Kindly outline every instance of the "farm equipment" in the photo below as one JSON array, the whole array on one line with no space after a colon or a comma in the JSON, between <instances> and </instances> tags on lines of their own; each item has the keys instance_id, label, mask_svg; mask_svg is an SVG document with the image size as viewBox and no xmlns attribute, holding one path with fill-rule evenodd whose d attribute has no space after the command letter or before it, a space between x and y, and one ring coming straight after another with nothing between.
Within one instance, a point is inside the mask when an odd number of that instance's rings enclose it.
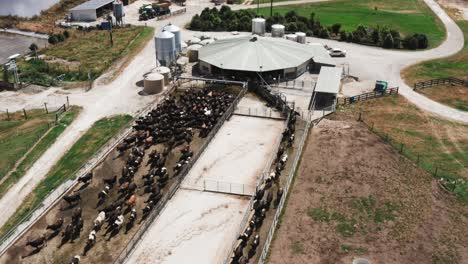
<instances>
[{"instance_id":1,"label":"farm equipment","mask_svg":"<svg viewBox=\"0 0 468 264\"><path fill-rule=\"evenodd\" d=\"M378 81L380 80L376 81L375 88L374 86L374 91L380 92L384 92L387 88L388 86L388 82L384 81Z\"/></svg>"},{"instance_id":2,"label":"farm equipment","mask_svg":"<svg viewBox=\"0 0 468 264\"><path fill-rule=\"evenodd\" d=\"M157 3L149 4L144 4L140 7L139 11L140 17L139 15L139 20L146 20L154 18L158 16L160 16L165 15L170 13L170 8L171 2L163 0L161 0Z\"/></svg>"}]
</instances>

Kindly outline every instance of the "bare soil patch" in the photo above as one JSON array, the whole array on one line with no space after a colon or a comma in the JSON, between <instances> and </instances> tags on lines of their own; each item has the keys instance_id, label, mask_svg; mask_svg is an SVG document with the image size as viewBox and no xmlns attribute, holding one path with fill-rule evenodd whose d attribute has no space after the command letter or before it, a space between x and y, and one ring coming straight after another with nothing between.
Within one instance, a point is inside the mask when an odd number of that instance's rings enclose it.
<instances>
[{"instance_id":1,"label":"bare soil patch","mask_svg":"<svg viewBox=\"0 0 468 264\"><path fill-rule=\"evenodd\" d=\"M373 263L466 263L468 238L462 234L468 233L467 209L456 202L454 198L441 190L429 174L397 153L391 146L369 131L365 125L346 117L340 116L340 121L324 120L312 130L297 174L290 193L285 211L270 250L269 263L350 263L356 257L365 257Z\"/></svg>"}]
</instances>

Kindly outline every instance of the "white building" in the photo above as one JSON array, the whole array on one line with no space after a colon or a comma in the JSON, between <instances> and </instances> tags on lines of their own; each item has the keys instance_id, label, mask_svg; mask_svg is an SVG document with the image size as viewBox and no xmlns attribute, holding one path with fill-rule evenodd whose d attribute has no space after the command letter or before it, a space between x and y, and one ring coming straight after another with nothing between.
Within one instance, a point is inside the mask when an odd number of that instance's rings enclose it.
<instances>
[{"instance_id":1,"label":"white building","mask_svg":"<svg viewBox=\"0 0 468 264\"><path fill-rule=\"evenodd\" d=\"M70 17L72 21L79 21L88 22L97 20L97 18L103 15L106 10L112 10L112 5L115 0L91 0L69 10Z\"/></svg>"}]
</instances>

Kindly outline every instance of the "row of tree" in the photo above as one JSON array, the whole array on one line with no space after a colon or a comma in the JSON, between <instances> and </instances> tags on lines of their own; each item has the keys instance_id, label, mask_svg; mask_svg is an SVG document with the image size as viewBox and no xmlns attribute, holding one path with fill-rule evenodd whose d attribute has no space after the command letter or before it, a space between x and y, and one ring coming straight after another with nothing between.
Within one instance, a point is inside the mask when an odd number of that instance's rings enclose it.
<instances>
[{"instance_id":1,"label":"row of tree","mask_svg":"<svg viewBox=\"0 0 468 264\"><path fill-rule=\"evenodd\" d=\"M48 43L54 45L60 42L62 42L69 38L70 37L70 33L69 32L65 30L63 33L56 34L52 34L49 36Z\"/></svg>"},{"instance_id":2,"label":"row of tree","mask_svg":"<svg viewBox=\"0 0 468 264\"><path fill-rule=\"evenodd\" d=\"M285 26L286 32L305 32L308 36L312 36L326 39L330 38L337 39L344 41L390 48L423 49L427 48L429 44L426 35L422 34L416 34L403 37L397 30L386 27L369 27L361 25L357 27L354 31L349 32L342 30L342 25L337 23L329 26L322 25L319 20L315 17L315 13L311 13L309 18L299 15L294 11L290 11L283 16L277 13L270 17L266 18L266 31L270 33L272 24L281 24ZM255 12L248 10L232 11L229 6L222 6L220 10L216 8L205 8L200 15L194 15L189 25L190 30L205 31L251 31L252 27L251 20L256 17Z\"/></svg>"}]
</instances>

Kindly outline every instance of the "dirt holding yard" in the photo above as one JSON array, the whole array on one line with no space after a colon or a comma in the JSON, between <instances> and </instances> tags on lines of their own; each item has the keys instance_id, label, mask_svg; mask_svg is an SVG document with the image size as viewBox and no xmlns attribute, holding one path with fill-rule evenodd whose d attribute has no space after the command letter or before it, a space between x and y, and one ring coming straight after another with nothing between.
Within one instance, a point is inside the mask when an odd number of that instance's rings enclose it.
<instances>
[{"instance_id":1,"label":"dirt holding yard","mask_svg":"<svg viewBox=\"0 0 468 264\"><path fill-rule=\"evenodd\" d=\"M295 179L280 226L270 249L269 263L351 263L354 258L363 257L374 263L467 263L468 257L468 238L462 235L468 233L467 209L462 207L454 198L440 189L434 179L427 173L401 156L389 145L373 134L362 124L342 117L340 121L324 120L314 128L305 149L299 170Z\"/></svg>"}]
</instances>

